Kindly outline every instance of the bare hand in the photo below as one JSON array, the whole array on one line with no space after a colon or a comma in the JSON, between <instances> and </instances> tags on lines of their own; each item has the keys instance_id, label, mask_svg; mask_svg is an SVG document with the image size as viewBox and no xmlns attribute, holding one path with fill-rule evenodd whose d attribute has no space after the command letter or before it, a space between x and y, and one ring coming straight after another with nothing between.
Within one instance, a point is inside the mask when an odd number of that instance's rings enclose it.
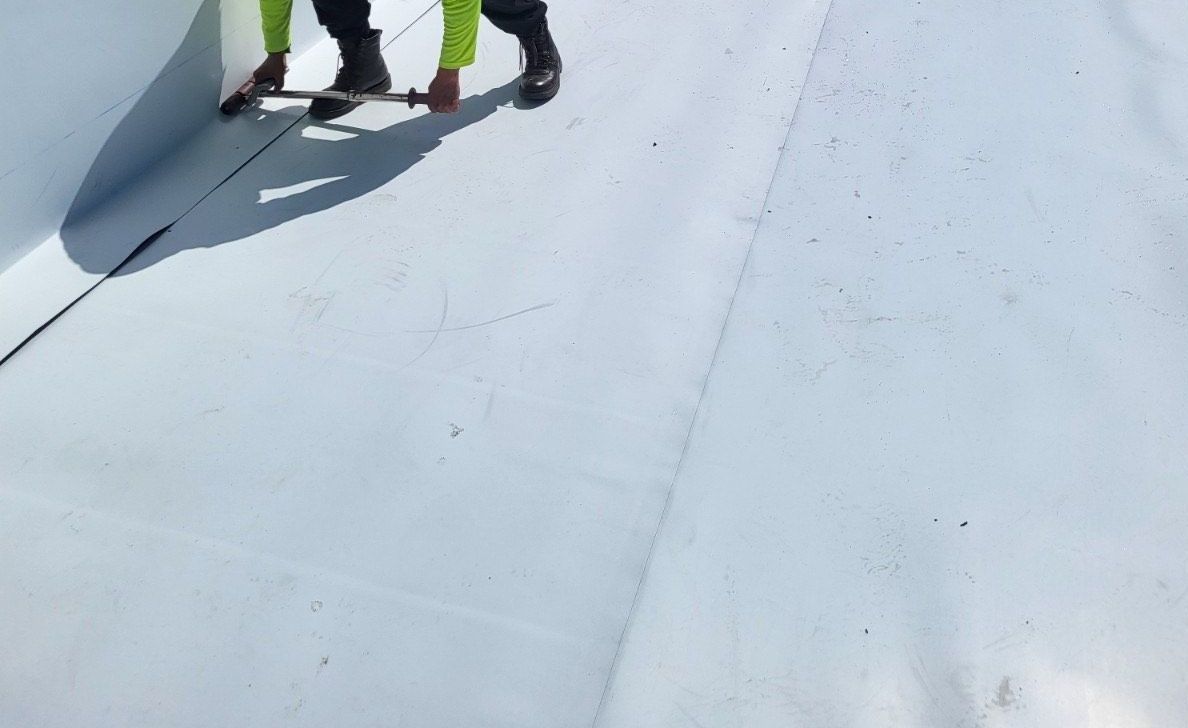
<instances>
[{"instance_id":1,"label":"bare hand","mask_svg":"<svg viewBox=\"0 0 1188 728\"><path fill-rule=\"evenodd\" d=\"M274 80L277 90L283 89L287 68L284 53L270 53L265 60L254 72L252 76L253 81L259 83L267 79Z\"/></svg>"},{"instance_id":2,"label":"bare hand","mask_svg":"<svg viewBox=\"0 0 1188 728\"><path fill-rule=\"evenodd\" d=\"M457 69L439 69L428 90L429 99L428 104L431 111L441 113L455 113L461 109L459 73Z\"/></svg>"}]
</instances>

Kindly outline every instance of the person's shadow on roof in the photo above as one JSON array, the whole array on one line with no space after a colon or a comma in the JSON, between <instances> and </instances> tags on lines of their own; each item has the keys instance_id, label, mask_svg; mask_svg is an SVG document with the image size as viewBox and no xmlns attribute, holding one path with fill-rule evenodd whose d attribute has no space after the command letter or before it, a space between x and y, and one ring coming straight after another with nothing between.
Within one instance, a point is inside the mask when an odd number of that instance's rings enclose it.
<instances>
[{"instance_id":1,"label":"person's shadow on roof","mask_svg":"<svg viewBox=\"0 0 1188 728\"><path fill-rule=\"evenodd\" d=\"M524 106L515 93L515 81L464 100L462 111L451 115L410 114L408 109L392 103L392 117L403 120L376 132L351 128L349 116L323 125L304 117L209 195L219 178L198 185L180 180L177 194L156 195L135 186L148 169L168 158L216 115L223 72L220 39L222 31L219 0L203 0L177 50L107 137L88 170L60 226L60 236L66 253L75 264L89 273L123 275L144 269L184 249L218 246L366 195L409 169L442 143L444 137L492 115L500 105ZM253 108L234 118L220 117L225 124L247 128L271 120ZM311 138L317 126L339 131L320 134L338 140ZM415 215L417 211L396 209L387 214ZM165 232L140 241L166 224Z\"/></svg>"},{"instance_id":2,"label":"person's shadow on roof","mask_svg":"<svg viewBox=\"0 0 1188 728\"><path fill-rule=\"evenodd\" d=\"M177 222L112 272L113 276L133 274L186 249L213 247L243 239L301 217L322 211L372 192L402 174L439 146L446 136L491 116L499 107L514 104L516 84L514 80L505 85L464 99L461 111L453 115L423 114L377 131L359 130L349 126L349 117L323 126L331 132L301 134L299 155L280 158L276 154L287 146L291 152L294 140L305 128L317 128L304 119ZM72 250L71 238L63 237L68 252L77 263L86 249ZM199 226L185 224L191 220L201 220ZM402 214L414 215L416 210L405 210Z\"/></svg>"}]
</instances>

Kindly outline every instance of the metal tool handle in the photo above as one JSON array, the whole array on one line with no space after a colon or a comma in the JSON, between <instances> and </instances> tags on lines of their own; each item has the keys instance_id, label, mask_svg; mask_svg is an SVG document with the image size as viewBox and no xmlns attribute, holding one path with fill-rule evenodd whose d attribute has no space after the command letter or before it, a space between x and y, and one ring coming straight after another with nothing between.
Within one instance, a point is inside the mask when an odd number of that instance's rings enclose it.
<instances>
[{"instance_id":1,"label":"metal tool handle","mask_svg":"<svg viewBox=\"0 0 1188 728\"><path fill-rule=\"evenodd\" d=\"M407 103L410 108L428 104L428 94L417 92L413 87L405 94L359 92L353 91L303 91L277 90L275 82L271 79L266 79L258 83L252 80L247 81L220 104L220 110L227 115L236 115L262 97L306 99L330 99L357 102L380 101Z\"/></svg>"}]
</instances>

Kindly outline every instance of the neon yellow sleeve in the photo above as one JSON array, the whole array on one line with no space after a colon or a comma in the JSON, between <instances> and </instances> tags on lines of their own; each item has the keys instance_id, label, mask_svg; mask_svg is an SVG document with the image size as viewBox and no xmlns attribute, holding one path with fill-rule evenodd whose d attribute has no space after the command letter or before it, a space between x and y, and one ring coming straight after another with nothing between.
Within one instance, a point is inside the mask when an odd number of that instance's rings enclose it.
<instances>
[{"instance_id":1,"label":"neon yellow sleeve","mask_svg":"<svg viewBox=\"0 0 1188 728\"><path fill-rule=\"evenodd\" d=\"M276 53L288 51L291 43L290 28L292 0L259 0L262 26L266 53Z\"/></svg>"},{"instance_id":2,"label":"neon yellow sleeve","mask_svg":"<svg viewBox=\"0 0 1188 728\"><path fill-rule=\"evenodd\" d=\"M481 0L442 0L444 19L444 31L439 66L446 69L456 69L471 65L475 58L478 29L481 7Z\"/></svg>"}]
</instances>

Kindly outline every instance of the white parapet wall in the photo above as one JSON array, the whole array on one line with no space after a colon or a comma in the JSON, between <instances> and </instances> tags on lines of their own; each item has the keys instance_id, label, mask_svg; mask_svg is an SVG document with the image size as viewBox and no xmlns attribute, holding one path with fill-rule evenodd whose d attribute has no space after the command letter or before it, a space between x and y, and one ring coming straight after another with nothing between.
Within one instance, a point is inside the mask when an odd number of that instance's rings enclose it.
<instances>
[{"instance_id":1,"label":"white parapet wall","mask_svg":"<svg viewBox=\"0 0 1188 728\"><path fill-rule=\"evenodd\" d=\"M244 80L264 57L257 0L183 0L167 3L134 0L115 4L26 3L0 30L0 80L18 106L6 114L0 135L0 358L105 276L146 238L172 222L301 116L303 107L291 106L230 126L217 110L218 101ZM309 2L295 2L292 28L294 59L326 39ZM391 0L376 5L373 18L397 32L433 4L432 0ZM333 74L332 59L310 78L325 83Z\"/></svg>"},{"instance_id":2,"label":"white parapet wall","mask_svg":"<svg viewBox=\"0 0 1188 728\"><path fill-rule=\"evenodd\" d=\"M261 59L258 7L253 0L184 0L168 3L134 0L116 4L26 4L17 20L6 24L0 50L0 77L13 98L20 98L19 108L5 114L5 133L0 136L0 218L4 223L0 241L0 268L7 268L57 231L67 219L75 220L112 197L138 175L215 120L213 103ZM320 37L310 8L299 2L295 10L295 51L306 50Z\"/></svg>"}]
</instances>

